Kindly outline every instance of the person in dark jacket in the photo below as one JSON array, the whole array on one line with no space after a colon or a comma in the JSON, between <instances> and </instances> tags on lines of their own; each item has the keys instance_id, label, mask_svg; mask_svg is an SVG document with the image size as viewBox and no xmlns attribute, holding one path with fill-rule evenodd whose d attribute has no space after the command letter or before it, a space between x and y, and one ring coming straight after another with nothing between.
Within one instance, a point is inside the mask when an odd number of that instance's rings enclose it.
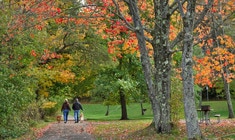
<instances>
[{"instance_id":1,"label":"person in dark jacket","mask_svg":"<svg viewBox=\"0 0 235 140\"><path fill-rule=\"evenodd\" d=\"M69 112L71 109L69 103L67 99L66 98L62 106L61 111L63 112L64 122L65 123L67 123L68 119Z\"/></svg>"},{"instance_id":2,"label":"person in dark jacket","mask_svg":"<svg viewBox=\"0 0 235 140\"><path fill-rule=\"evenodd\" d=\"M79 121L80 110L84 111L83 110L83 108L81 104L78 99L77 97L74 103L73 102L72 108L74 111L74 117L75 123L78 123Z\"/></svg>"}]
</instances>

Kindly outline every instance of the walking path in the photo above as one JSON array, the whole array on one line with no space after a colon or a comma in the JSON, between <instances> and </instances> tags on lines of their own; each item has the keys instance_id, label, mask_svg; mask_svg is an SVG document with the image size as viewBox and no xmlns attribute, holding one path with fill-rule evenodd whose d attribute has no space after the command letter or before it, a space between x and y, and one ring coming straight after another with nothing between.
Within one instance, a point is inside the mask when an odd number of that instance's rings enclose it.
<instances>
[{"instance_id":1,"label":"walking path","mask_svg":"<svg viewBox=\"0 0 235 140\"><path fill-rule=\"evenodd\" d=\"M70 117L68 122L66 123L65 124L62 120L60 123L56 122L51 124L50 128L44 133L43 133L42 137L41 137L36 140L95 140L95 139L91 134L91 128L92 128L90 123L86 121L84 121L77 123L74 122L73 118Z\"/></svg>"}]
</instances>

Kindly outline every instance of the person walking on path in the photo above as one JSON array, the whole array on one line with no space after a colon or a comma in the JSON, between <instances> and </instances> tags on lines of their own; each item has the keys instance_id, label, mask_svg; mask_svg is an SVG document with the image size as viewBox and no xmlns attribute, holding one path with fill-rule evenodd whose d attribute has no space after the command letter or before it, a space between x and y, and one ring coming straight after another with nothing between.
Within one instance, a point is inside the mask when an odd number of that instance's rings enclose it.
<instances>
[{"instance_id":1,"label":"person walking on path","mask_svg":"<svg viewBox=\"0 0 235 140\"><path fill-rule=\"evenodd\" d=\"M73 102L72 108L74 111L74 117L75 123L78 123L79 122L80 110L84 111L83 110L83 108L81 104L78 99L77 97L74 103Z\"/></svg>"},{"instance_id":2,"label":"person walking on path","mask_svg":"<svg viewBox=\"0 0 235 140\"><path fill-rule=\"evenodd\" d=\"M67 123L68 119L69 112L71 109L69 103L67 99L66 98L62 106L61 111L63 112L64 122L65 123Z\"/></svg>"}]
</instances>

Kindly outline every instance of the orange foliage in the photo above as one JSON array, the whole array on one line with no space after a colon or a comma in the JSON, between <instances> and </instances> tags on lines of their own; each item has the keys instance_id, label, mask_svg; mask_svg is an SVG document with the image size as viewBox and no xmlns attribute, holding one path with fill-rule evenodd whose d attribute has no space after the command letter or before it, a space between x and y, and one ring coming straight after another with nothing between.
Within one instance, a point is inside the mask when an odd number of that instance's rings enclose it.
<instances>
[{"instance_id":1,"label":"orange foliage","mask_svg":"<svg viewBox=\"0 0 235 140\"><path fill-rule=\"evenodd\" d=\"M206 51L205 55L207 55L202 58L198 58L194 57L196 64L194 68L195 69L197 73L195 75L195 83L201 85L201 86L205 86L207 85L211 87L212 87L214 82L220 77L223 75L226 78L227 82L231 82L231 80L235 78L235 75L232 73L225 73L224 69L225 67L229 69L230 70L234 70L235 60L235 56L234 54L230 52L228 48L234 47L234 43L230 37L226 35L224 36L220 36L217 38L220 43L220 46L215 47L217 48L210 47L211 54Z\"/></svg>"},{"instance_id":2,"label":"orange foliage","mask_svg":"<svg viewBox=\"0 0 235 140\"><path fill-rule=\"evenodd\" d=\"M199 45L204 51L204 55L206 55L202 58L198 58L196 57L194 58L195 62L195 66L194 69L196 70L195 79L195 83L202 86L213 86L216 80L222 76L226 78L227 82L232 82L230 81L235 78L233 73L229 73L224 71L225 68L231 71L235 70L234 69L235 61L235 57L233 53L231 53L231 49L234 49L235 45L235 44L233 40L230 36L226 35L221 35L216 38L208 38L208 34L210 34L212 29L211 28L210 21L211 23L215 22L211 20L211 16L218 16L218 14L221 16L222 20L228 17L231 13L231 12L235 10L234 0L222 0L224 1L215 0L212 9L209 11L211 12L209 16L204 18L208 23L203 24L199 26L199 27L195 29L195 33L197 33L198 37L195 41L195 42L199 40L201 41ZM201 7L196 7L199 12L202 10ZM218 20L220 19L215 19Z\"/></svg>"}]
</instances>

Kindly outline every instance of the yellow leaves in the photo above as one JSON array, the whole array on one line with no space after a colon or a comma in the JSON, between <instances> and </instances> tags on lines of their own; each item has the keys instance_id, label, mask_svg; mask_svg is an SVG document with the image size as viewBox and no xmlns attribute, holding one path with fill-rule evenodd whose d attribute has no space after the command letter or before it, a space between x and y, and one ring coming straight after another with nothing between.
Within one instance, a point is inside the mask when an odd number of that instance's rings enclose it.
<instances>
[{"instance_id":1,"label":"yellow leaves","mask_svg":"<svg viewBox=\"0 0 235 140\"><path fill-rule=\"evenodd\" d=\"M72 72L68 70L60 70L62 71L57 71L57 73L58 74L54 75L54 79L57 81L64 83L68 83L74 80L75 78L75 74Z\"/></svg>"},{"instance_id":2,"label":"yellow leaves","mask_svg":"<svg viewBox=\"0 0 235 140\"><path fill-rule=\"evenodd\" d=\"M222 67L218 65L217 65L213 67L215 68L214 69L217 71L221 71Z\"/></svg>"},{"instance_id":3,"label":"yellow leaves","mask_svg":"<svg viewBox=\"0 0 235 140\"><path fill-rule=\"evenodd\" d=\"M78 34L78 39L83 40L85 37L86 36L84 32L83 34Z\"/></svg>"},{"instance_id":4,"label":"yellow leaves","mask_svg":"<svg viewBox=\"0 0 235 140\"><path fill-rule=\"evenodd\" d=\"M123 45L123 48L122 48L124 51L128 49L128 47L129 49L128 44L126 40L125 41Z\"/></svg>"},{"instance_id":5,"label":"yellow leaves","mask_svg":"<svg viewBox=\"0 0 235 140\"><path fill-rule=\"evenodd\" d=\"M77 80L81 82L85 80L86 78L83 76L77 79Z\"/></svg>"},{"instance_id":6,"label":"yellow leaves","mask_svg":"<svg viewBox=\"0 0 235 140\"><path fill-rule=\"evenodd\" d=\"M40 89L39 92L39 94L45 96L43 97L48 97L49 95L48 91L45 89Z\"/></svg>"},{"instance_id":7,"label":"yellow leaves","mask_svg":"<svg viewBox=\"0 0 235 140\"><path fill-rule=\"evenodd\" d=\"M51 108L56 107L54 106L58 103L54 102L46 102L42 104L42 108L45 108L43 109L47 108Z\"/></svg>"}]
</instances>

